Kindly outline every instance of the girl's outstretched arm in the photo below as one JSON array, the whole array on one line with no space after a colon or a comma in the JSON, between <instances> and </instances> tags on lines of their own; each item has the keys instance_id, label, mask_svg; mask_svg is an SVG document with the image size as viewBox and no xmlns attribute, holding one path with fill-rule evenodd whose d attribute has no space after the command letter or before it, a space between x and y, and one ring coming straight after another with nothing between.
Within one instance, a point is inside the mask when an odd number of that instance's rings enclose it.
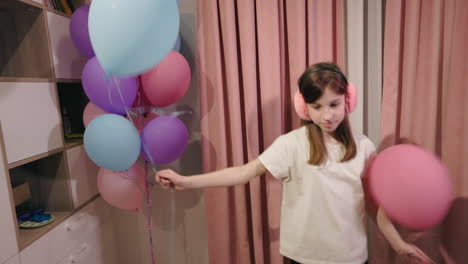
<instances>
[{"instance_id":1,"label":"girl's outstretched arm","mask_svg":"<svg viewBox=\"0 0 468 264\"><path fill-rule=\"evenodd\" d=\"M155 176L157 182L164 188L173 187L178 190L200 188L212 187L229 186L241 184L245 184L253 178L265 173L266 169L260 161L257 159L241 166L232 167L204 174L195 175L188 177L183 176L171 170L160 170Z\"/></svg>"}]
</instances>

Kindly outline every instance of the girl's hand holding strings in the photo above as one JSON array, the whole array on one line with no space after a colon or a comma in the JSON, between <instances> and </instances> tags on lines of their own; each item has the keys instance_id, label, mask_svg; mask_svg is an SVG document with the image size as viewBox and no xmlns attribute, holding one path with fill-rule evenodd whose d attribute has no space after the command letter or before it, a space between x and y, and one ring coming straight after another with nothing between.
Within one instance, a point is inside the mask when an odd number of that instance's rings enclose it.
<instances>
[{"instance_id":1,"label":"girl's hand holding strings","mask_svg":"<svg viewBox=\"0 0 468 264\"><path fill-rule=\"evenodd\" d=\"M191 188L189 187L187 177L181 175L169 169L165 169L167 170L162 170L156 173L155 178L156 181L160 184L162 188L166 189L170 188L174 188L177 190L183 190Z\"/></svg>"}]
</instances>

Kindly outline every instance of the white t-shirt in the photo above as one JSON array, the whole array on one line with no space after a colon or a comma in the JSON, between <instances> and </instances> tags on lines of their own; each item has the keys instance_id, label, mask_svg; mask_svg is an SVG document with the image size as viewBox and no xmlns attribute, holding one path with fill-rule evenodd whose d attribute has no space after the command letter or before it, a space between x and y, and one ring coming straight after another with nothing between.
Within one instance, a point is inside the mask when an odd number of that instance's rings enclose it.
<instances>
[{"instance_id":1,"label":"white t-shirt","mask_svg":"<svg viewBox=\"0 0 468 264\"><path fill-rule=\"evenodd\" d=\"M376 150L374 145L365 135L355 136L357 154L352 160L345 162L339 162L345 150L340 144L327 143L328 159L324 164L317 166L308 164L310 147L307 132L307 128L304 126L276 139L273 144L260 155L259 159L269 172L275 177L283 180L283 192L281 216L280 241L280 254L304 264L329 264L333 263L362 264L367 260L367 242L366 233L363 221L364 207L364 195L360 176L364 168L366 160Z\"/></svg>"}]
</instances>

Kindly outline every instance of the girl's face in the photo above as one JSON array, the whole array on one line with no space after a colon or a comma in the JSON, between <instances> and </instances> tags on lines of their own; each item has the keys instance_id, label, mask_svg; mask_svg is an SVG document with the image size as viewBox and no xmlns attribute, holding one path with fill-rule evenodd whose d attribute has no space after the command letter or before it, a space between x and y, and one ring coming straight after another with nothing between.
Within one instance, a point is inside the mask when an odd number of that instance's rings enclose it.
<instances>
[{"instance_id":1,"label":"girl's face","mask_svg":"<svg viewBox=\"0 0 468 264\"><path fill-rule=\"evenodd\" d=\"M323 93L321 97L314 102L307 105L309 114L313 122L321 128L323 132L330 133L334 132L345 118L345 95L336 94L332 89L326 88Z\"/></svg>"}]
</instances>

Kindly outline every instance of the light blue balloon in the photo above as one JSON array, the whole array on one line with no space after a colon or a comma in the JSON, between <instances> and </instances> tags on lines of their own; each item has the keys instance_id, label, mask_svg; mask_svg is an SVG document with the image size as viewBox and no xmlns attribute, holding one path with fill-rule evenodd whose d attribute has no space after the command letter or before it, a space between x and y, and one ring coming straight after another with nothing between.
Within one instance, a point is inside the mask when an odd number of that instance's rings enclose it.
<instances>
[{"instance_id":1,"label":"light blue balloon","mask_svg":"<svg viewBox=\"0 0 468 264\"><path fill-rule=\"evenodd\" d=\"M90 39L97 58L104 70L116 76L135 76L152 68L165 58L173 48L179 31L179 12L176 0L96 0L91 3L88 21Z\"/></svg>"},{"instance_id":2,"label":"light blue balloon","mask_svg":"<svg viewBox=\"0 0 468 264\"><path fill-rule=\"evenodd\" d=\"M174 46L174 50L177 50L175 51L180 52L181 46L181 39L180 34L177 38L176 42Z\"/></svg>"},{"instance_id":3,"label":"light blue balloon","mask_svg":"<svg viewBox=\"0 0 468 264\"><path fill-rule=\"evenodd\" d=\"M140 153L141 147L141 139L139 133L135 127L130 121L123 117L115 114L104 114L93 119L88 125L85 131L84 138L84 147L90 159L100 167L114 171L125 171L134 165Z\"/></svg>"}]
</instances>

